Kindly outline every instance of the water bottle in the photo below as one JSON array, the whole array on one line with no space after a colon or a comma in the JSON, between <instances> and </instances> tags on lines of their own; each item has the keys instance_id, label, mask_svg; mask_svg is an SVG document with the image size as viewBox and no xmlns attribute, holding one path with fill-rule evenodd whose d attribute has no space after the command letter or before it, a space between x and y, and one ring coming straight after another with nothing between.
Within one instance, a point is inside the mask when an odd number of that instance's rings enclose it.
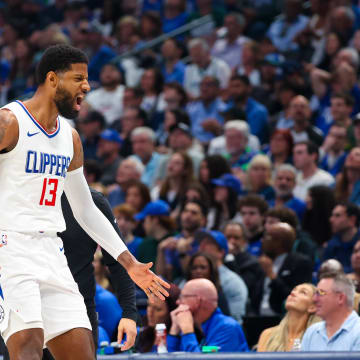
<instances>
[{"instance_id":1,"label":"water bottle","mask_svg":"<svg viewBox=\"0 0 360 360\"><path fill-rule=\"evenodd\" d=\"M296 338L295 340L294 338L293 346L291 350L293 352L301 351L301 340L300 338Z\"/></svg>"},{"instance_id":2,"label":"water bottle","mask_svg":"<svg viewBox=\"0 0 360 360\"><path fill-rule=\"evenodd\" d=\"M166 336L166 325L163 323L159 323L161 324L156 324L155 328L156 336L155 342L157 345L157 353L168 353L167 347Z\"/></svg>"}]
</instances>

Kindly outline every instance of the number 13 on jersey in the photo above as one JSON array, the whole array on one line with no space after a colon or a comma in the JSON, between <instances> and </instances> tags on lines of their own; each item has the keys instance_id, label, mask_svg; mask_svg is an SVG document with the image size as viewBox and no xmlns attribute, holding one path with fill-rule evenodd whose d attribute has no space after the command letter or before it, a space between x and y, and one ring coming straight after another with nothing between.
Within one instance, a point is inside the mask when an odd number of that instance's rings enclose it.
<instances>
[{"instance_id":1,"label":"number 13 on jersey","mask_svg":"<svg viewBox=\"0 0 360 360\"><path fill-rule=\"evenodd\" d=\"M54 178L44 178L43 182L43 186L40 200L39 205L51 206L55 206L58 183L58 179Z\"/></svg>"}]
</instances>

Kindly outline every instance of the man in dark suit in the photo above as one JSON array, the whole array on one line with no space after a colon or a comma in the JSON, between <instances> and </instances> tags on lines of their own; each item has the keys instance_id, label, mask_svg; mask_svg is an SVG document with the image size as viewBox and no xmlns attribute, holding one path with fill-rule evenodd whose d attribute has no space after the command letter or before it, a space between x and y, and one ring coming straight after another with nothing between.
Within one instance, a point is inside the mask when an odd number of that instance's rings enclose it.
<instances>
[{"instance_id":1,"label":"man in dark suit","mask_svg":"<svg viewBox=\"0 0 360 360\"><path fill-rule=\"evenodd\" d=\"M284 312L283 304L285 300L295 286L305 282L311 282L312 276L312 262L306 255L291 252L296 236L294 229L288 223L277 223L268 228L262 242L263 254L259 259L260 264L264 270L265 276L263 283L263 289L261 297L259 300L259 314L264 315L273 316Z\"/></svg>"}]
</instances>

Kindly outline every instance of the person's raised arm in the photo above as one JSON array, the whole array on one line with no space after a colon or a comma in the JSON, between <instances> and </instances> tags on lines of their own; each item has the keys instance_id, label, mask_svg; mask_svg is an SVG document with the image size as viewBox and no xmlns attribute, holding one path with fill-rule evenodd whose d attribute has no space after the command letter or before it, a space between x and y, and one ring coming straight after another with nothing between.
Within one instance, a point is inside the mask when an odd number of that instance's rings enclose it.
<instances>
[{"instance_id":1,"label":"person's raised arm","mask_svg":"<svg viewBox=\"0 0 360 360\"><path fill-rule=\"evenodd\" d=\"M94 203L87 183L83 173L83 151L81 141L77 131L73 129L73 136L74 154L67 173L64 189L75 218L80 225L88 234L93 239L119 262L126 270L131 278L147 295L151 299L151 293L163 300L168 294L164 287L170 287L167 283L157 276L150 270L152 263L144 264L140 263L136 259L127 249L127 248L107 219L97 207Z\"/></svg>"},{"instance_id":2,"label":"person's raised arm","mask_svg":"<svg viewBox=\"0 0 360 360\"><path fill-rule=\"evenodd\" d=\"M4 151L7 152L13 149L16 145L18 140L19 134L19 128L17 120L14 114L9 110L5 109L1 109L0 112L0 151Z\"/></svg>"}]
</instances>

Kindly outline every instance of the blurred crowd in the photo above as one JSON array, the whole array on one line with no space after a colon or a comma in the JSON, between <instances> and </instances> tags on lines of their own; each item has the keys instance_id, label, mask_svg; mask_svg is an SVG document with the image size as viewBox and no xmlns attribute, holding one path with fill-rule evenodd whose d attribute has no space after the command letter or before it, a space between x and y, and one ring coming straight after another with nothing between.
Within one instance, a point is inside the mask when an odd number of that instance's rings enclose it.
<instances>
[{"instance_id":1,"label":"blurred crowd","mask_svg":"<svg viewBox=\"0 0 360 360\"><path fill-rule=\"evenodd\" d=\"M201 344L211 345L219 332L230 336L222 345L223 351L245 351L257 344L261 331L282 321L275 330L261 334L259 350L283 351L292 349L312 322L315 312L326 321L328 315L317 310L323 295L330 288L346 295L349 304L352 285L360 292L360 134L360 2L356 0L91 0L1 0L0 5L0 104L30 96L36 87L34 69L43 51L52 44L65 43L81 48L89 56L89 80L92 90L87 94L77 119L68 119L79 131L84 149L86 178L90 186L106 195L111 205L128 248L142 262L152 261L157 274L172 283L171 297L164 303L147 304L145 294L137 293L138 309L144 321L138 348L142 351L154 350L154 325L164 321L171 336L168 346L171 350L199 351ZM112 290L99 254L95 259L97 282L103 289ZM303 328L297 338L283 336L298 321L299 309L292 299L301 298ZM326 277L314 288L324 265ZM358 302L352 300L350 308L359 311ZM226 327L212 334L215 324ZM172 33L188 25L187 31ZM304 348L311 350L310 339ZM348 315L349 305L342 314Z\"/></svg>"}]
</instances>

